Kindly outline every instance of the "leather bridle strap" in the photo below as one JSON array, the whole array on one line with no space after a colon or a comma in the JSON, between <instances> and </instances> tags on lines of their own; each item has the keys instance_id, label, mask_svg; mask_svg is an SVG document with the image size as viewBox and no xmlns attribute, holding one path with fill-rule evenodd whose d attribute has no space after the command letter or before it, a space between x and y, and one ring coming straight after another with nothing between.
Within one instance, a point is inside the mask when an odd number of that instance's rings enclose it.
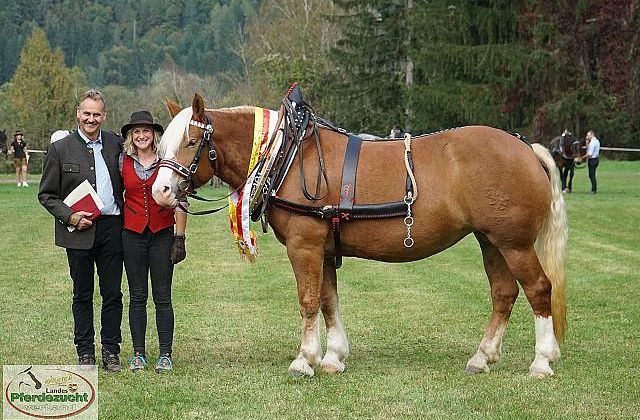
<instances>
[{"instance_id":1,"label":"leather bridle strap","mask_svg":"<svg viewBox=\"0 0 640 420\"><path fill-rule=\"evenodd\" d=\"M209 160L214 170L214 174L217 173L217 155L212 136L214 129L208 115L205 112L206 123L193 120L189 121L189 125L194 125L204 130L202 139L199 144L195 155L191 163L188 168L173 159L163 159L159 162L159 166L168 168L177 173L185 179L179 183L178 188L181 198L185 195L189 197L197 200L210 202L215 201L219 201L222 199L208 199L188 191L189 187L194 190L193 181L193 177L197 171L200 159L204 150L205 146L208 146L208 154ZM190 212L184 209L188 214L209 214L221 210L223 207L212 211L196 212ZM185 189L180 185L186 184Z\"/></svg>"}]
</instances>

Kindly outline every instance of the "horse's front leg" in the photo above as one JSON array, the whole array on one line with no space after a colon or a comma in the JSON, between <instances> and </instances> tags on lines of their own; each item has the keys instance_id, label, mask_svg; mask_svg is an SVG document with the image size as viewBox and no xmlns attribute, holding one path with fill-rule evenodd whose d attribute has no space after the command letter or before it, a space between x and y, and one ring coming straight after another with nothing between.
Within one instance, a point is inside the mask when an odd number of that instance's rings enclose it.
<instances>
[{"instance_id":1,"label":"horse's front leg","mask_svg":"<svg viewBox=\"0 0 640 420\"><path fill-rule=\"evenodd\" d=\"M302 319L302 330L301 343L298 355L289 367L289 372L295 375L312 377L314 373L314 367L320 363L322 355L319 327L319 313L321 293L323 278L323 244L308 238L287 238L287 252L296 278L300 311Z\"/></svg>"},{"instance_id":2,"label":"horse's front leg","mask_svg":"<svg viewBox=\"0 0 640 420\"><path fill-rule=\"evenodd\" d=\"M321 294L321 307L326 326L327 334L327 350L321 364L322 369L326 372L331 373L339 373L344 371L345 367L344 363L349 353L349 346L346 333L342 323L339 306L339 299L337 289L337 276L334 257L327 256L324 260L323 269L323 282Z\"/></svg>"},{"instance_id":3,"label":"horse's front leg","mask_svg":"<svg viewBox=\"0 0 640 420\"><path fill-rule=\"evenodd\" d=\"M568 188L568 192L572 192L572 183L574 176L574 163L572 162L569 167L569 173Z\"/></svg>"}]
</instances>

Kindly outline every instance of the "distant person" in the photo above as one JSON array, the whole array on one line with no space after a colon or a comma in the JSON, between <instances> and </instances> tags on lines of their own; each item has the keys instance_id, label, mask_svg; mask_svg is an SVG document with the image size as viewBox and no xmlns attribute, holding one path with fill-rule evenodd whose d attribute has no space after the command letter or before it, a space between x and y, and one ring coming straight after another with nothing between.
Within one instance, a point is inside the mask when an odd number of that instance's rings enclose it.
<instances>
[{"instance_id":1,"label":"distant person","mask_svg":"<svg viewBox=\"0 0 640 420\"><path fill-rule=\"evenodd\" d=\"M394 125L390 133L390 139L399 139L403 137L403 135L402 131L398 125L396 125L398 124Z\"/></svg>"},{"instance_id":2,"label":"distant person","mask_svg":"<svg viewBox=\"0 0 640 420\"><path fill-rule=\"evenodd\" d=\"M589 130L586 135L587 147L586 155L588 167L589 177L591 184L591 189L590 194L597 194L597 189L596 170L599 164L600 142L596 136L593 130Z\"/></svg>"},{"instance_id":3,"label":"distant person","mask_svg":"<svg viewBox=\"0 0 640 420\"><path fill-rule=\"evenodd\" d=\"M152 197L151 190L159 169L158 145L164 130L160 124L155 123L151 113L147 111L138 111L131 115L130 122L122 127L121 133L124 138L124 150L120 158L120 166L124 187L124 229L122 237L124 253L124 263L130 291L129 322L134 353L129 366L132 372L142 371L147 367L146 340L147 313L146 309L150 277L159 345L159 356L154 369L159 373L171 371L173 366L172 353L174 318L171 295L173 271L174 265L186 258L185 239L185 229L188 215L182 210L165 209L159 206ZM174 236L174 223L176 231Z\"/></svg>"},{"instance_id":4,"label":"distant person","mask_svg":"<svg viewBox=\"0 0 640 420\"><path fill-rule=\"evenodd\" d=\"M28 167L28 161L29 155L27 145L23 138L23 133L21 130L17 130L14 135L14 139L9 148L9 154L12 154L14 159L15 167L16 182L18 187L28 187L27 179Z\"/></svg>"},{"instance_id":5,"label":"distant person","mask_svg":"<svg viewBox=\"0 0 640 420\"><path fill-rule=\"evenodd\" d=\"M70 274L73 284L73 298L72 309L74 324L74 340L80 365L95 365L93 306L94 284L94 272L98 274L99 290L102 298L101 321L102 367L111 372L122 370L119 358L121 340L122 302L121 283L123 267L122 242L123 223L121 213L123 207L122 184L117 161L123 147L119 137L100 129L107 115L104 99L101 93L90 89L81 96L76 111L78 129L70 135L51 144L45 160L38 198L40 202L55 218L55 244L66 249ZM91 184L104 205L98 217L88 211L74 211L62 201L85 179Z\"/></svg>"}]
</instances>

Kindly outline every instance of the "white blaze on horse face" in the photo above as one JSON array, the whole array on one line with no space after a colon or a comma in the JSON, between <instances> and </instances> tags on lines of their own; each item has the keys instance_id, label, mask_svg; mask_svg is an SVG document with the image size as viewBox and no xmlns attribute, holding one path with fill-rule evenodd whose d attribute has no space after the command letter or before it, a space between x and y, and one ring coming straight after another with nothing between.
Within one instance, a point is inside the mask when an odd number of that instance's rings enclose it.
<instances>
[{"instance_id":1,"label":"white blaze on horse face","mask_svg":"<svg viewBox=\"0 0 640 420\"><path fill-rule=\"evenodd\" d=\"M152 187L152 195L157 204L163 207L170 207L175 208L178 203L175 192L177 188L177 184L179 180L179 175L169 168L160 167L156 179Z\"/></svg>"},{"instance_id":2,"label":"white blaze on horse face","mask_svg":"<svg viewBox=\"0 0 640 420\"><path fill-rule=\"evenodd\" d=\"M182 110L175 116L168 126L162 137L159 147L159 157L162 159L175 159L176 154L183 140L192 116L192 110L190 107ZM164 207L176 207L177 203L176 194L178 182L182 179L177 173L170 169L165 167L161 167L152 188L152 194L155 201L160 205Z\"/></svg>"}]
</instances>

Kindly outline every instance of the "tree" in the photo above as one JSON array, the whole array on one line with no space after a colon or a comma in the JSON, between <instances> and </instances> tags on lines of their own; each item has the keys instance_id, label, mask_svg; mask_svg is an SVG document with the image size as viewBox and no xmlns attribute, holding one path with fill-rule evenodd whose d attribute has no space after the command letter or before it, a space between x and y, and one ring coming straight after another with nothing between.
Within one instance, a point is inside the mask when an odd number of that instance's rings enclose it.
<instances>
[{"instance_id":1,"label":"tree","mask_svg":"<svg viewBox=\"0 0 640 420\"><path fill-rule=\"evenodd\" d=\"M20 56L20 60L16 71L10 83L7 93L12 108L15 127L21 127L25 132L25 137L31 140L31 148L46 149L51 133L58 129L71 127L75 119L74 105L82 74L77 71L73 71L65 67L63 55L60 49L52 52L42 30L38 29L33 32L26 42Z\"/></svg>"},{"instance_id":2,"label":"tree","mask_svg":"<svg viewBox=\"0 0 640 420\"><path fill-rule=\"evenodd\" d=\"M408 103L405 95L406 71L409 60L406 26L411 2L392 0L379 0L363 2L356 0L333 0L343 11L332 19L340 29L341 36L331 54L332 68L325 77L325 90L331 97L330 107L333 112L332 118L352 131L368 131L383 135L388 133L393 124L409 125L404 115Z\"/></svg>"},{"instance_id":3,"label":"tree","mask_svg":"<svg viewBox=\"0 0 640 420\"><path fill-rule=\"evenodd\" d=\"M236 54L242 57L246 67L248 90L252 96L251 100L256 100L261 104L271 104L277 107L281 98L293 82L299 82L307 101L319 112L330 114L329 97L325 89L323 77L329 65L329 52L339 36L339 31L334 23L326 18L333 16L334 8L332 0L288 0L282 1L266 0L247 28L247 42L237 44Z\"/></svg>"}]
</instances>

